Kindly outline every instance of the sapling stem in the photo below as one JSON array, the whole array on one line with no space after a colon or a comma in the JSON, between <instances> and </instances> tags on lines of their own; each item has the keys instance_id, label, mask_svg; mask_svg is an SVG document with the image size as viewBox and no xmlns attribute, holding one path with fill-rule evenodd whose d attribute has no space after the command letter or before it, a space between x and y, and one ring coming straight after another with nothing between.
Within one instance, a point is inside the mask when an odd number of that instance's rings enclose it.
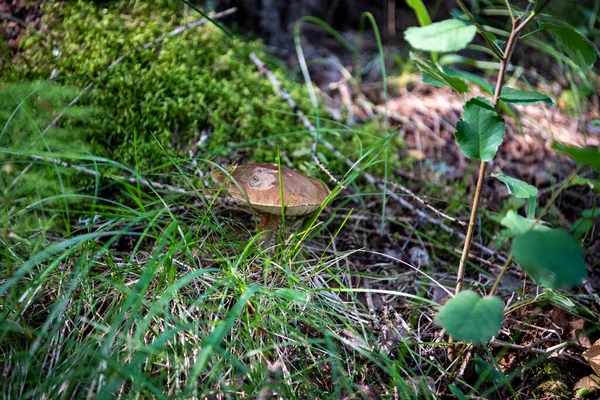
<instances>
[{"instance_id":1,"label":"sapling stem","mask_svg":"<svg viewBox=\"0 0 600 400\"><path fill-rule=\"evenodd\" d=\"M462 289L462 287L467 259L472 239L478 206L481 195L481 190L484 178L486 167L486 163L482 161L480 164L480 168L471 213L467 232L458 270L455 292L457 295Z\"/></svg>"},{"instance_id":2,"label":"sapling stem","mask_svg":"<svg viewBox=\"0 0 600 400\"><path fill-rule=\"evenodd\" d=\"M500 272L496 278L494 283L489 293L488 292L488 297L489 297L493 296L496 290L500 283L503 276L508 269L512 261L513 255L512 257L512 253L507 259L501 269Z\"/></svg>"},{"instance_id":3,"label":"sapling stem","mask_svg":"<svg viewBox=\"0 0 600 400\"><path fill-rule=\"evenodd\" d=\"M497 48L496 44L491 42L482 28L465 6L462 0L457 0L457 3L461 9L471 20L476 26L479 32L489 47L500 59L500 66L492 101L493 106L497 111L501 95L502 88L507 68L521 30L535 17L536 11L532 12L525 18L516 18L511 8L508 0L506 0L506 5L509 10L511 21L511 31L504 52ZM479 171L467 232L457 274L455 294L461 293L462 289L466 265L474 231L475 222L477 215L486 168L486 162L481 160ZM455 348L451 345L448 350L448 358L452 361L460 362L463 353L456 355ZM501 275L506 271L512 257L509 257L505 265L502 269ZM492 290L495 290L499 279L497 279ZM452 342L451 336L448 341Z\"/></svg>"},{"instance_id":4,"label":"sapling stem","mask_svg":"<svg viewBox=\"0 0 600 400\"><path fill-rule=\"evenodd\" d=\"M471 245L475 222L481 195L481 190L485 176L486 162L481 160L479 173L466 237L458 269L455 294L458 294L462 289L463 280L470 247ZM501 59L499 72L497 79L492 103L495 109L497 109L499 102L507 67L511 57L520 32L536 13L532 13L518 26L519 20L511 17L512 26L510 35L503 55ZM458 3L463 3L459 0Z\"/></svg>"}]
</instances>

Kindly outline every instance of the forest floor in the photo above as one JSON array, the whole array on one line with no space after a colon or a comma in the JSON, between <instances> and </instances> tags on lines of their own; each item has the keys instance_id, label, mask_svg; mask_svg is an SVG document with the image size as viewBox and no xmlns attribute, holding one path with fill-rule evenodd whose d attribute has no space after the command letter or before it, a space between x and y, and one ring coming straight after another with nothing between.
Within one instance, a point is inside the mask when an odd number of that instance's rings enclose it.
<instances>
[{"instance_id":1,"label":"forest floor","mask_svg":"<svg viewBox=\"0 0 600 400\"><path fill-rule=\"evenodd\" d=\"M317 92L326 103L330 118L349 125L377 120L392 131L396 129L403 144L399 152L400 159L413 159L409 166L389 171L388 180L377 177L389 190L388 195L358 193L355 186L348 187L321 215L320 220L328 220L327 233L312 239L308 246L312 253L325 252L345 254L334 264L351 272L346 278L349 287L373 289L356 297L372 317L365 325L379 340L378 346L392 358L399 357L397 345L401 340L413 341L424 361L411 366L416 370L431 363L448 365L445 332L432 323L434 315L384 291L418 294L442 304L449 296L439 286L421 277L424 271L441 284L452 290L477 177L477 165L462 156L454 138L454 127L460 118L464 100L451 90L423 84L419 75L408 73L397 79L388 79L389 96L384 100L382 84L375 71L358 84L325 67L312 70L314 81L318 82ZM511 265L501 283L498 294L510 309L502 329L490 348L500 370L507 375L514 374L511 391L522 398L555 398L552 393L571 393L592 371L582 355L600 336L593 327L598 324L600 313L600 228L597 220L585 242L589 279L579 288L568 293L543 291L515 265ZM510 196L505 185L488 177L491 173L502 172L538 187L540 208L547 207L553 224L571 229L581 216L581 211L597 207L598 195L590 186L570 184L575 170L583 178L595 176L593 170L579 169L569 158L553 150L552 143L600 146L600 129L591 122L600 118L600 95L598 91L585 102L585 109L575 113L563 104L512 107L519 119L520 126L507 115L507 134L497 156L489 165L482 195L482 213L491 218L505 212ZM470 256L473 268L468 269L466 281L471 288L488 289L508 256L508 247L494 241L494 227L479 224ZM223 201L216 214L241 220L240 232L252 232L256 223L251 215ZM0 12L14 15L29 23L39 17L39 7L24 8L22 1L1 3ZM477 364L465 362L457 368L456 375L472 385L482 373L476 373ZM2 35L12 55L17 51L20 37L19 23ZM549 76L550 85L540 84L537 90L554 94L558 99L563 90L557 77ZM443 387L448 375L433 374L427 378L428 389ZM347 341L361 347L361 339L350 332L338 332ZM362 397L378 399L378 390L365 384ZM377 375L381 372L372 365L356 375ZM130 245L124 235L112 248L123 249ZM328 56L344 62L344 56L328 49ZM468 348L469 356L484 352L480 349ZM368 182L359 178L356 184L368 187ZM205 259L203 264L213 266L213 260ZM380 224L383 211L388 222ZM410 205L398 202L393 193ZM472 95L483 95L474 87ZM327 389L332 383L320 383ZM318 335L307 330L306 336ZM351 62L344 65L351 71Z\"/></svg>"},{"instance_id":2,"label":"forest floor","mask_svg":"<svg viewBox=\"0 0 600 400\"><path fill-rule=\"evenodd\" d=\"M344 116L355 122L365 122L377 118L387 120L391 129L397 128L406 144L399 156L418 160L411 168L390 170L389 191L402 196L416 208L451 227L454 232L465 233L469 216L467 206L449 213L448 197L462 199L463 206L471 201L476 186L477 166L462 156L454 137L454 128L461 115L464 99L448 87L440 88L422 83L419 74L388 81L389 98L383 100L381 81L364 82L358 88L339 74L315 69L313 79L319 82L319 92L327 102L333 118ZM597 223L585 243L589 278L582 287L569 293L569 306L557 298L541 297L515 307L506 320L492 351L497 357L499 367L505 374L524 369L513 382L516 396L550 399L561 398L576 388L586 387L591 369L581 354L600 338L600 333L596 329L600 307L600 230ZM506 116L507 134L495 159L489 163L487 174L502 172L538 187L540 207L549 207L555 225L572 228L584 210L597 207L598 193L590 186L569 184L575 172L592 179L596 174L592 169L580 171L575 163L552 148L552 142L581 146L600 144L600 129L591 122L600 117L600 92L595 93L580 113L570 112L561 104L512 107L520 123ZM389 226L382 232L377 215L381 213L382 204L380 195L363 201L368 207L357 209L335 239L339 250L350 250L358 246L369 251L347 255L345 260L351 270L366 274L398 276L409 275L399 287L397 279L356 282L357 287L418 293L424 285L403 262L423 269L439 282L446 282L451 288L462 243L455 235L449 235L450 255L440 252L436 237L443 231L412 209L408 209L389 197L385 214L402 221L402 226ZM406 332L407 321L414 319L414 309L387 295L374 293L363 300L376 317L373 330L393 324L396 332ZM477 287L491 284L490 278L499 272L508 255L506 248L479 234L480 248L472 248L470 258L489 273L490 277L475 270L467 274L470 283ZM500 294L507 306L539 294L539 287L514 264L500 284ZM489 178L484 182L482 210L487 214L501 213L511 196L503 182ZM442 332L432 324L418 330L419 340L436 342ZM425 351L442 364L447 363L446 354L433 346ZM441 303L448 296L432 284L428 296ZM563 90L556 84L535 88L542 92L560 94ZM566 340L571 344L555 354L553 361L541 361L543 356L564 345ZM465 378L475 373L464 363L459 374ZM433 186L449 191L430 195ZM388 344L394 340L381 333L382 340ZM477 88L472 88L472 96L483 95ZM586 310L582 313L574 310L576 304ZM525 367L540 361L543 366ZM340 60L340 56L330 52L330 57Z\"/></svg>"}]
</instances>

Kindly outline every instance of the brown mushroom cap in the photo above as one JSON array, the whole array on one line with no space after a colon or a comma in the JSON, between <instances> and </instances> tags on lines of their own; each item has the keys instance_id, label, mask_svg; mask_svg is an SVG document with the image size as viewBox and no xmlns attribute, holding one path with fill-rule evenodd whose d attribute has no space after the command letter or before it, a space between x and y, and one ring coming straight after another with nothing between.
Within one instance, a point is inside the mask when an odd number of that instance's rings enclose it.
<instances>
[{"instance_id":1,"label":"brown mushroom cap","mask_svg":"<svg viewBox=\"0 0 600 400\"><path fill-rule=\"evenodd\" d=\"M277 164L261 163L238 165L231 174L232 178L237 182L244 191L251 206L257 211L272 214L281 214L281 195L279 185L279 174ZM311 213L319 208L330 192L327 186L320 180L306 176L292 169L281 166L281 182L283 186L283 197L287 216L301 216ZM234 182L229 181L227 185L230 193L235 200L240 203L246 203L246 199Z\"/></svg>"}]
</instances>

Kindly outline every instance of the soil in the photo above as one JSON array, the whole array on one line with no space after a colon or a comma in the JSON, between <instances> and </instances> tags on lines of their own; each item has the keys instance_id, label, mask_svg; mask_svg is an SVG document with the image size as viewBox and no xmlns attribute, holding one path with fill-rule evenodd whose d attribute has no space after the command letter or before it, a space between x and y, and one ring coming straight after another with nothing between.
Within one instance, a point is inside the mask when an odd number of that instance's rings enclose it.
<instances>
[{"instance_id":1,"label":"soil","mask_svg":"<svg viewBox=\"0 0 600 400\"><path fill-rule=\"evenodd\" d=\"M0 2L0 31L3 41L6 45L10 57L14 57L18 51L18 48L23 34L28 27L35 29L39 27L39 22L42 15L40 7L41 0L34 1L18 0L4 0ZM0 57L4 62L7 61L7 54L2 50Z\"/></svg>"}]
</instances>

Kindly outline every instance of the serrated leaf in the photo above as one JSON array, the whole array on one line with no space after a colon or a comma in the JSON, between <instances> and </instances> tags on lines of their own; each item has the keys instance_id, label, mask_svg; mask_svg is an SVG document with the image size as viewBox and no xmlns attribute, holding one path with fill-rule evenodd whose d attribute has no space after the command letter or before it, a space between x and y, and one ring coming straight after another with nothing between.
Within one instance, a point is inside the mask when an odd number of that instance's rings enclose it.
<instances>
[{"instance_id":1,"label":"serrated leaf","mask_svg":"<svg viewBox=\"0 0 600 400\"><path fill-rule=\"evenodd\" d=\"M538 283L548 288L571 287L578 285L587 277L587 270L584 262L583 251L580 245L567 231L560 229L550 229L546 230L534 230L516 237L513 242L511 251L515 259L526 272Z\"/></svg>"},{"instance_id":2,"label":"serrated leaf","mask_svg":"<svg viewBox=\"0 0 600 400\"><path fill-rule=\"evenodd\" d=\"M503 119L499 116L490 102L486 99L482 97L477 97L468 101L463 108L463 119L457 122L455 137L463 154L468 158L475 159L479 159L487 162L494 158L500 144L502 143L505 132L505 124Z\"/></svg>"},{"instance_id":3,"label":"serrated leaf","mask_svg":"<svg viewBox=\"0 0 600 400\"><path fill-rule=\"evenodd\" d=\"M539 27L542 29L551 30L556 37L563 51L568 55L570 59L583 69L590 69L596 61L597 57L598 51L591 41L577 31L569 27L548 23L541 23Z\"/></svg>"},{"instance_id":4,"label":"serrated leaf","mask_svg":"<svg viewBox=\"0 0 600 400\"><path fill-rule=\"evenodd\" d=\"M539 102L543 102L551 106L553 104L552 99L545 95L541 93L533 91L525 91L508 87L502 87L500 99L508 103L517 104L533 104Z\"/></svg>"},{"instance_id":5,"label":"serrated leaf","mask_svg":"<svg viewBox=\"0 0 600 400\"><path fill-rule=\"evenodd\" d=\"M538 230L547 230L551 229L542 223L535 224L535 219L529 219L522 216L518 214L514 210L509 210L504 218L500 222L501 225L507 227L510 231L510 237L521 235L533 229Z\"/></svg>"},{"instance_id":6,"label":"serrated leaf","mask_svg":"<svg viewBox=\"0 0 600 400\"><path fill-rule=\"evenodd\" d=\"M491 176L505 183L510 193L516 197L526 199L537 196L538 192L537 188L522 181L518 179L509 176L502 173L492 173Z\"/></svg>"},{"instance_id":7,"label":"serrated leaf","mask_svg":"<svg viewBox=\"0 0 600 400\"><path fill-rule=\"evenodd\" d=\"M459 76L460 74L456 71L448 67L441 69L434 63L423 58L411 52L410 54L410 58L417 66L423 75L423 81L437 86L449 86L451 87L460 94L470 91L467 85ZM446 73L447 70L450 74Z\"/></svg>"},{"instance_id":8,"label":"serrated leaf","mask_svg":"<svg viewBox=\"0 0 600 400\"><path fill-rule=\"evenodd\" d=\"M500 330L504 315L503 311L504 307L503 301L496 297L487 297L483 298L473 291L468 290L459 293L453 298L448 301L441 309L435 318L435 322L442 327L455 339L473 343L474 344L483 344L488 342Z\"/></svg>"},{"instance_id":9,"label":"serrated leaf","mask_svg":"<svg viewBox=\"0 0 600 400\"><path fill-rule=\"evenodd\" d=\"M477 86L485 92L491 95L493 94L493 88L487 80L472 73L464 71L458 70L452 70L455 72L455 76L467 82L471 82ZM499 107L503 110L505 114L512 118L516 125L522 130L522 126L520 120L510 107L500 98Z\"/></svg>"},{"instance_id":10,"label":"serrated leaf","mask_svg":"<svg viewBox=\"0 0 600 400\"><path fill-rule=\"evenodd\" d=\"M404 34L404 38L414 48L427 51L444 52L455 52L464 49L473 39L477 30L475 26L467 25L460 21L455 19L449 19L421 27L411 27L407 29Z\"/></svg>"},{"instance_id":11,"label":"serrated leaf","mask_svg":"<svg viewBox=\"0 0 600 400\"><path fill-rule=\"evenodd\" d=\"M557 142L553 142L552 148L560 152L564 153L568 155L572 158L578 163L582 165L590 166L596 169L600 170L600 148L590 146L582 148L574 147L570 146L566 146Z\"/></svg>"}]
</instances>

